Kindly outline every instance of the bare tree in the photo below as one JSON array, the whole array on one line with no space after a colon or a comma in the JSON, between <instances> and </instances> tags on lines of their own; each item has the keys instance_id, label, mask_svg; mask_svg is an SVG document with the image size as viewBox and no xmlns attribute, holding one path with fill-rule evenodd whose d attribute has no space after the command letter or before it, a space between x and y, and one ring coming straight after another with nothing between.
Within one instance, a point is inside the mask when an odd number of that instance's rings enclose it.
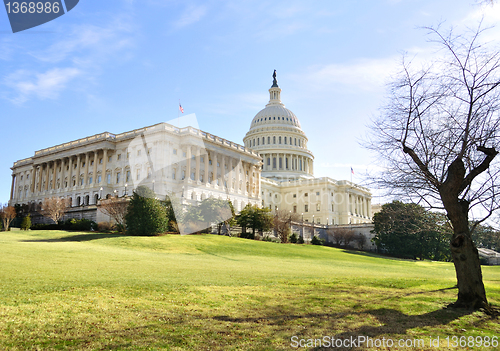
<instances>
[{"instance_id":1,"label":"bare tree","mask_svg":"<svg viewBox=\"0 0 500 351\"><path fill-rule=\"evenodd\" d=\"M127 212L128 201L124 198L113 197L108 199L102 200L100 201L99 210L114 220L118 224L120 228L124 228L125 222L125 216Z\"/></svg>"},{"instance_id":2,"label":"bare tree","mask_svg":"<svg viewBox=\"0 0 500 351\"><path fill-rule=\"evenodd\" d=\"M356 234L354 240L357 244L358 248L361 250L363 250L367 240L365 236L361 233L357 233L359 234Z\"/></svg>"},{"instance_id":3,"label":"bare tree","mask_svg":"<svg viewBox=\"0 0 500 351\"><path fill-rule=\"evenodd\" d=\"M334 227L336 228L329 228L327 231L328 236L332 239L335 244L339 246L343 244L343 245L348 246L354 239L354 231L348 228L338 227Z\"/></svg>"},{"instance_id":4,"label":"bare tree","mask_svg":"<svg viewBox=\"0 0 500 351\"><path fill-rule=\"evenodd\" d=\"M17 215L14 207L12 206L8 206L8 204L7 204L0 206L0 218L2 221L3 227L5 231L8 231L11 223Z\"/></svg>"},{"instance_id":5,"label":"bare tree","mask_svg":"<svg viewBox=\"0 0 500 351\"><path fill-rule=\"evenodd\" d=\"M282 243L288 243L288 238L291 233L291 221L299 221L299 216L297 213L293 213L289 211L283 210L277 210L274 215L273 224L275 230Z\"/></svg>"},{"instance_id":6,"label":"bare tree","mask_svg":"<svg viewBox=\"0 0 500 351\"><path fill-rule=\"evenodd\" d=\"M481 42L483 31L480 24L477 30L470 31L463 35L456 35L451 31L445 34L438 28L428 28L431 41L440 46L439 58L422 68L414 68L412 63L403 59L401 72L390 86L389 98L379 117L374 120L371 138L367 146L378 154L385 168L375 180L375 185L388 189L388 194L445 210L453 230L450 246L457 276L458 298L453 307L489 308L483 283L478 251L471 239L471 229L469 225L469 213L476 225L487 219L499 206L499 169L497 159L499 139L500 86L500 52Z\"/></svg>"},{"instance_id":7,"label":"bare tree","mask_svg":"<svg viewBox=\"0 0 500 351\"><path fill-rule=\"evenodd\" d=\"M67 210L69 204L68 199L56 197L51 197L53 198L48 198L43 201L42 207L42 211L43 215L53 221L57 224L62 217L63 217Z\"/></svg>"}]
</instances>

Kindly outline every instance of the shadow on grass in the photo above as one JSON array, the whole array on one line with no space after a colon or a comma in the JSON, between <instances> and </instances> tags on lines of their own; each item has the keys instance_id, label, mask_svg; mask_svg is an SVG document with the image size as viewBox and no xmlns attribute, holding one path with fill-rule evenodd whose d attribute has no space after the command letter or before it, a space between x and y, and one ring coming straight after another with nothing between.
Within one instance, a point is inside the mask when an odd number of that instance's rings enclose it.
<instances>
[{"instance_id":1,"label":"shadow on grass","mask_svg":"<svg viewBox=\"0 0 500 351\"><path fill-rule=\"evenodd\" d=\"M22 242L45 242L49 243L56 242L83 242L102 239L109 238L121 237L125 236L120 234L104 233L87 233L89 234L84 234L70 235L62 237L50 239L41 239L25 240Z\"/></svg>"},{"instance_id":2,"label":"shadow on grass","mask_svg":"<svg viewBox=\"0 0 500 351\"><path fill-rule=\"evenodd\" d=\"M390 260L403 261L414 262L421 261L413 259L409 258L400 258L383 254L373 252L363 251L350 250L345 248L341 248L342 252L345 253L349 254L362 256L376 258L381 258ZM431 260L425 260L428 262Z\"/></svg>"}]
</instances>

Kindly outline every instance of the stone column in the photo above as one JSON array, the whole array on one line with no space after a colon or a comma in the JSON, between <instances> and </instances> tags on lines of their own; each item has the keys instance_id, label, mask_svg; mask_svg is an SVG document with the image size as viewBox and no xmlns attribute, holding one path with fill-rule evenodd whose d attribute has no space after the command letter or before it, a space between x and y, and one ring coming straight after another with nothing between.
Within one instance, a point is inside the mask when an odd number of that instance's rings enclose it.
<instances>
[{"instance_id":1,"label":"stone column","mask_svg":"<svg viewBox=\"0 0 500 351\"><path fill-rule=\"evenodd\" d=\"M78 186L80 185L79 181L80 183L81 164L81 156L79 153L77 156L77 164L76 181L76 186Z\"/></svg>"},{"instance_id":2,"label":"stone column","mask_svg":"<svg viewBox=\"0 0 500 351\"><path fill-rule=\"evenodd\" d=\"M97 172L98 154L98 150L94 151L94 156L93 173L93 182L92 186L96 186L97 182Z\"/></svg>"},{"instance_id":3,"label":"stone column","mask_svg":"<svg viewBox=\"0 0 500 351\"><path fill-rule=\"evenodd\" d=\"M230 155L229 157L228 168L227 179L228 177L227 188L229 192L231 192L233 188L233 177L234 173L233 166L233 159Z\"/></svg>"},{"instance_id":4,"label":"stone column","mask_svg":"<svg viewBox=\"0 0 500 351\"><path fill-rule=\"evenodd\" d=\"M49 164L47 161L46 165L45 178L45 183L44 190L46 191L48 190L49 178Z\"/></svg>"},{"instance_id":5,"label":"stone column","mask_svg":"<svg viewBox=\"0 0 500 351\"><path fill-rule=\"evenodd\" d=\"M107 181L107 176L106 172L108 155L107 154L108 149L103 149L103 161L101 175L102 173L102 179L104 186L108 186Z\"/></svg>"},{"instance_id":6,"label":"stone column","mask_svg":"<svg viewBox=\"0 0 500 351\"><path fill-rule=\"evenodd\" d=\"M88 151L85 155L85 161L84 178L84 186L87 187L88 185L88 180L89 162L89 155Z\"/></svg>"},{"instance_id":7,"label":"stone column","mask_svg":"<svg viewBox=\"0 0 500 351\"><path fill-rule=\"evenodd\" d=\"M65 189L64 188L64 186L65 170L65 160L63 157L61 160L61 170L60 174L61 184L61 188Z\"/></svg>"},{"instance_id":8,"label":"stone column","mask_svg":"<svg viewBox=\"0 0 500 351\"><path fill-rule=\"evenodd\" d=\"M12 180L11 191L10 200L12 200L14 196L15 189L16 183L16 175L14 174L12 174Z\"/></svg>"},{"instance_id":9,"label":"stone column","mask_svg":"<svg viewBox=\"0 0 500 351\"><path fill-rule=\"evenodd\" d=\"M201 151L199 147L196 147L196 163L195 180L197 184L200 180L200 169L201 167L200 162L201 154L200 156Z\"/></svg>"},{"instance_id":10,"label":"stone column","mask_svg":"<svg viewBox=\"0 0 500 351\"><path fill-rule=\"evenodd\" d=\"M186 163L186 172L184 182L187 183L191 178L191 146L188 146L186 150L186 158L187 156Z\"/></svg>"},{"instance_id":11,"label":"stone column","mask_svg":"<svg viewBox=\"0 0 500 351\"><path fill-rule=\"evenodd\" d=\"M225 158L224 154L221 154L221 161L220 165L221 171L221 185L224 189L224 183L226 178L225 167Z\"/></svg>"},{"instance_id":12,"label":"stone column","mask_svg":"<svg viewBox=\"0 0 500 351\"><path fill-rule=\"evenodd\" d=\"M208 150L207 150L204 162L204 182L205 184L208 183L208 177L209 171L208 173L209 163L209 155L210 155Z\"/></svg>"},{"instance_id":13,"label":"stone column","mask_svg":"<svg viewBox=\"0 0 500 351\"><path fill-rule=\"evenodd\" d=\"M54 160L53 163L53 174L52 185L52 189L54 190L56 189L56 185L57 169L57 160Z\"/></svg>"},{"instance_id":14,"label":"stone column","mask_svg":"<svg viewBox=\"0 0 500 351\"><path fill-rule=\"evenodd\" d=\"M72 186L71 184L73 172L73 158L71 155L69 158L68 164L69 163L68 181L68 188L71 188Z\"/></svg>"},{"instance_id":15,"label":"stone column","mask_svg":"<svg viewBox=\"0 0 500 351\"><path fill-rule=\"evenodd\" d=\"M32 170L32 177L30 190L33 195L35 193L36 179L36 171L37 167L34 163Z\"/></svg>"}]
</instances>

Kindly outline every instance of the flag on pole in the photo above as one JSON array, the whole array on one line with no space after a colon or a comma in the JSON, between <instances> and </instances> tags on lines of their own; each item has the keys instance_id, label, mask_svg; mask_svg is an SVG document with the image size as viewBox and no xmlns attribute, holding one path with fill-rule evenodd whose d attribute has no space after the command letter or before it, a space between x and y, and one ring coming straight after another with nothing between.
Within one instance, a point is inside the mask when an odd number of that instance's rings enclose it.
<instances>
[{"instance_id":1,"label":"flag on pole","mask_svg":"<svg viewBox=\"0 0 500 351\"><path fill-rule=\"evenodd\" d=\"M180 109L181 113L184 113L184 110L179 101L179 111Z\"/></svg>"},{"instance_id":2,"label":"flag on pole","mask_svg":"<svg viewBox=\"0 0 500 351\"><path fill-rule=\"evenodd\" d=\"M354 174L353 168L351 166L351 173Z\"/></svg>"}]
</instances>

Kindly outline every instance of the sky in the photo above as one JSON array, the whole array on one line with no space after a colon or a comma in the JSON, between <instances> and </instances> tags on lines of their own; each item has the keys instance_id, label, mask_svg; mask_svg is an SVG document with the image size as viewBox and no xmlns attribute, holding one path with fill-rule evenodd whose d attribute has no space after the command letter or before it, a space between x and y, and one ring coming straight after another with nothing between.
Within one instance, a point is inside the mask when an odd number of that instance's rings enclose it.
<instances>
[{"instance_id":1,"label":"sky","mask_svg":"<svg viewBox=\"0 0 500 351\"><path fill-rule=\"evenodd\" d=\"M0 128L3 149L0 153L0 204L9 201L11 182L11 168L15 161L33 156L37 150L107 131L115 134L176 119L180 100L185 115L195 113L201 130L241 144L253 118L268 102L273 70L277 71L282 101L298 118L309 140L308 147L314 154L314 176L350 180L352 166L354 183L367 184L362 175L377 169L375 156L362 147L372 118L377 115L386 95L386 85L394 75L404 54L425 59L432 51L424 26L475 27L482 15L486 25L500 22L500 6L481 7L472 0L415 0L271 1L111 0L101 1L81 0L72 11L48 23L13 34L5 11L0 9ZM500 37L495 28L491 33L493 41Z\"/></svg>"}]
</instances>

